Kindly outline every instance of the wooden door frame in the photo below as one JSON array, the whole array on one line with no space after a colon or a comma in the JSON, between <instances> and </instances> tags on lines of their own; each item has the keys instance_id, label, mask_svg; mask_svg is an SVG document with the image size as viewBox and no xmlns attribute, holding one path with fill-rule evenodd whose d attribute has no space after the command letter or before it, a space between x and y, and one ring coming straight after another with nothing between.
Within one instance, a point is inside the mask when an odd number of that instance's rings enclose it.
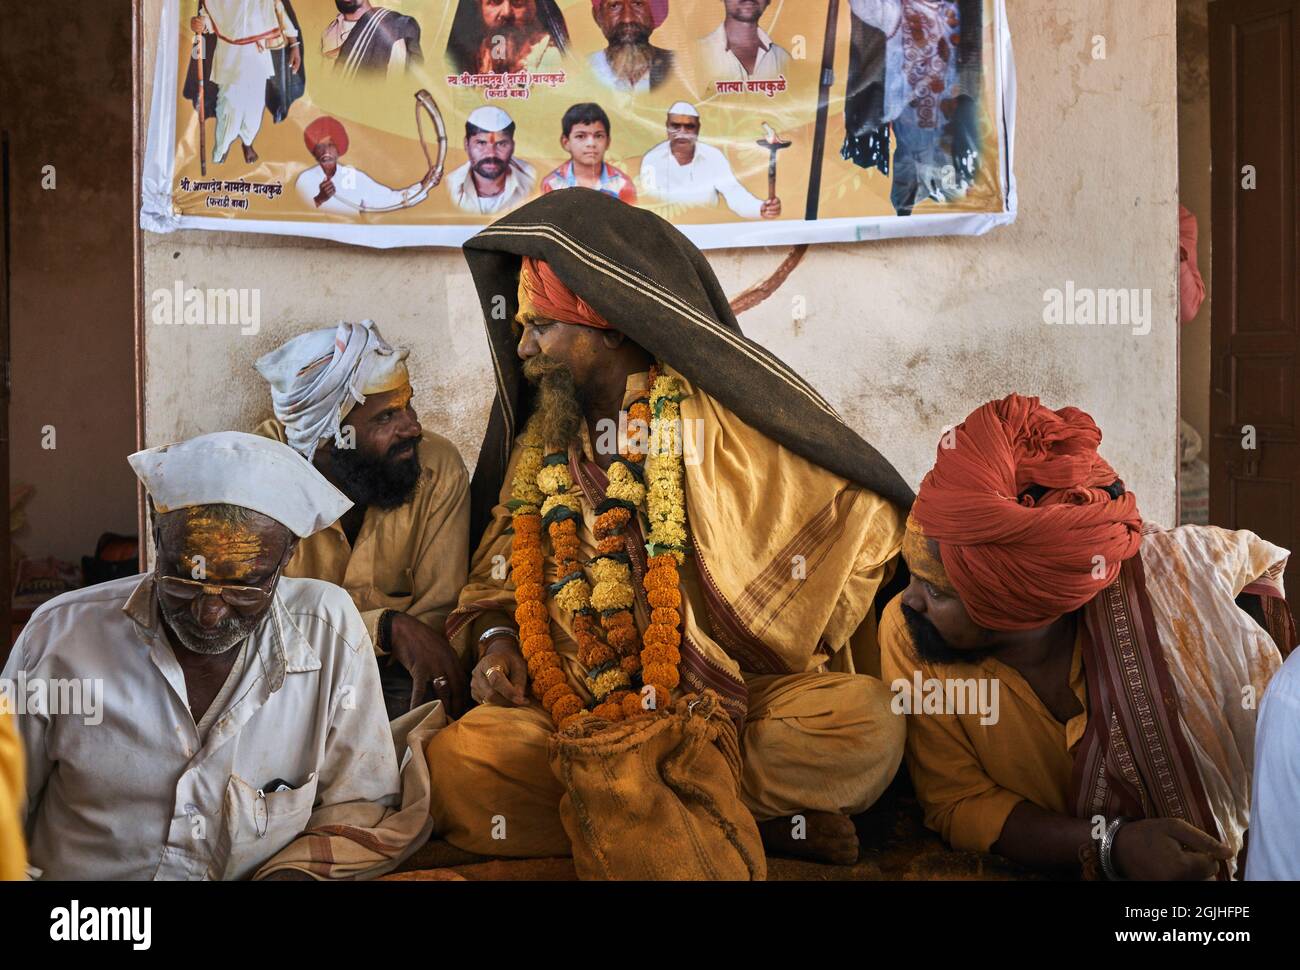
<instances>
[{"instance_id":1,"label":"wooden door frame","mask_svg":"<svg viewBox=\"0 0 1300 970\"><path fill-rule=\"evenodd\" d=\"M133 131L132 176L134 208L132 248L133 255L134 318L135 444L137 451L145 448L145 389L146 361L143 235L139 217L142 206L142 172L144 153L144 62L143 32L144 0L132 0L132 123ZM139 571L143 573L148 566L148 521L145 491L137 481L137 523Z\"/></svg>"}]
</instances>

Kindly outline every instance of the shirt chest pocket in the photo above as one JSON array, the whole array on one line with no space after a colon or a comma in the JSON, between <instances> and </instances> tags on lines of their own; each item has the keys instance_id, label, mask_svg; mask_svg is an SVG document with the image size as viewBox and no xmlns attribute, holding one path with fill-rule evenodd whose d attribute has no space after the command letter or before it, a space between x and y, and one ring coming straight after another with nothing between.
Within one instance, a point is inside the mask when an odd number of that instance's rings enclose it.
<instances>
[{"instance_id":1,"label":"shirt chest pocket","mask_svg":"<svg viewBox=\"0 0 1300 970\"><path fill-rule=\"evenodd\" d=\"M227 850L225 878L248 878L259 867L291 842L305 829L312 813L318 786L318 775L313 771L300 786L292 790L276 792L257 788L235 775L231 775L225 794L223 835Z\"/></svg>"}]
</instances>

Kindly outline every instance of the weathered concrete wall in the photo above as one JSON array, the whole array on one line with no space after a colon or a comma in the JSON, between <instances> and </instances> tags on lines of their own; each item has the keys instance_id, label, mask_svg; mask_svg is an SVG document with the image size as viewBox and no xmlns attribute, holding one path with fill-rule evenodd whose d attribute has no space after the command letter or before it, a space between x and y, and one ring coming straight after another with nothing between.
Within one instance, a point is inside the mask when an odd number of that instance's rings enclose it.
<instances>
[{"instance_id":1,"label":"weathered concrete wall","mask_svg":"<svg viewBox=\"0 0 1300 970\"><path fill-rule=\"evenodd\" d=\"M0 126L9 131L11 159L11 279L12 395L10 415L11 482L35 485L36 492L26 506L28 525L15 535L15 543L31 556L53 555L73 561L92 551L101 531L136 532L136 484L125 457L134 447L135 435L132 226L131 0L44 0L40 3L6 4L0 39ZM43 169L53 165L52 190Z\"/></svg>"},{"instance_id":2,"label":"weathered concrete wall","mask_svg":"<svg viewBox=\"0 0 1300 970\"><path fill-rule=\"evenodd\" d=\"M1073 403L1092 412L1106 433L1104 452L1136 492L1148 517L1166 525L1174 519L1177 421L1175 0L1058 0L1008 0L1020 84L1016 153L1021 215L1018 224L985 237L883 242L815 248L776 295L740 319L746 331L796 367L840 409L846 420L890 457L914 484L925 473L942 430L982 402L1013 390L1038 394L1055 407ZM455 251L371 252L295 239L191 233L146 237L146 292L175 285L262 288L263 329L253 337L233 328L147 327L146 430L151 445L220 428L248 428L270 408L251 364L256 357L295 332L346 318L374 317L389 338L411 345L418 405L426 422L454 439L473 463L492 394L482 323L463 258ZM1056 327L1043 324L1044 290L1076 286L1151 289L1155 322L1144 337L1125 327ZM732 294L769 275L786 252L745 250L711 254L719 277ZM146 24L156 25L161 0L146 0ZM806 300L806 319L795 321L792 300ZM1093 57L1097 37L1105 38L1105 59ZM157 35L147 34L150 72Z\"/></svg>"}]
</instances>

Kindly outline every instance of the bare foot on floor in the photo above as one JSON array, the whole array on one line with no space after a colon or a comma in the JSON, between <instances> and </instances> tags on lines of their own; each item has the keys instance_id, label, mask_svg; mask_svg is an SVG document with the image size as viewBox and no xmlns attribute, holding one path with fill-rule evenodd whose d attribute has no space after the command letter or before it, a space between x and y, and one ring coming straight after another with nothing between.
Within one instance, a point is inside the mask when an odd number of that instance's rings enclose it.
<instances>
[{"instance_id":1,"label":"bare foot on floor","mask_svg":"<svg viewBox=\"0 0 1300 970\"><path fill-rule=\"evenodd\" d=\"M859 842L853 820L842 814L817 811L807 811L791 817L774 819L759 823L761 837L768 853L792 856L835 865L854 865L859 855Z\"/></svg>"},{"instance_id":2,"label":"bare foot on floor","mask_svg":"<svg viewBox=\"0 0 1300 970\"><path fill-rule=\"evenodd\" d=\"M258 161L259 157L258 155L251 145L243 145L243 153L247 164L252 164Z\"/></svg>"}]
</instances>

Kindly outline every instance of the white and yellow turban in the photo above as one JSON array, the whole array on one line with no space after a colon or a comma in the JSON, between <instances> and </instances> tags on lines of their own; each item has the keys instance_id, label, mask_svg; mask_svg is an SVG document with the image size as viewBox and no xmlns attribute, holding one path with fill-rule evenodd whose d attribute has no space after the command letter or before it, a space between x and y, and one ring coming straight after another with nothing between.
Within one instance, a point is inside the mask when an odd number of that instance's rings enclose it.
<instances>
[{"instance_id":1,"label":"white and yellow turban","mask_svg":"<svg viewBox=\"0 0 1300 970\"><path fill-rule=\"evenodd\" d=\"M331 438L338 442L340 424L353 407L365 402L367 395L395 390L410 383L405 361L410 351L390 346L382 337L373 321L365 320L358 323L341 322L337 328L312 331L298 336L256 361L257 371L270 383L275 416L285 427L288 444L310 461L322 439Z\"/></svg>"}]
</instances>

